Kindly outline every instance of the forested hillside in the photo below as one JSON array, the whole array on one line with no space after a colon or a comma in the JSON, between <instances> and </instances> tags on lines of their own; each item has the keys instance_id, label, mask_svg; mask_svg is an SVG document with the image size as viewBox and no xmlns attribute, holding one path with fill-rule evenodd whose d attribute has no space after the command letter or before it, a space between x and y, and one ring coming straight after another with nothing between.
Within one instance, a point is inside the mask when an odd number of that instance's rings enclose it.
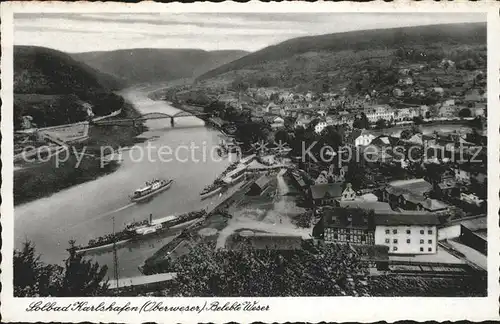
<instances>
[{"instance_id":1,"label":"forested hillside","mask_svg":"<svg viewBox=\"0 0 500 324\"><path fill-rule=\"evenodd\" d=\"M82 63L75 60L67 54L53 49L31 46L15 46L14 51L14 122L16 128L20 127L22 116L31 116L35 124L39 126L50 126L80 121L85 119L87 115L83 103L91 103L93 111L96 115L105 115L112 111L119 109L123 104L123 99L112 92L123 87L123 83L112 76L98 71Z\"/></svg>"},{"instance_id":2,"label":"forested hillside","mask_svg":"<svg viewBox=\"0 0 500 324\"><path fill-rule=\"evenodd\" d=\"M397 83L398 70L412 64L437 65L443 59L455 62L457 70L472 70L486 67L486 26L483 22L471 24L450 24L360 31L296 38L268 47L208 72L196 79L199 84L211 85L231 85L236 88L276 86L282 88L294 88L298 90L311 90L322 92L345 87L354 91L389 90L383 87ZM439 80L434 85L440 87Z\"/></svg>"}]
</instances>

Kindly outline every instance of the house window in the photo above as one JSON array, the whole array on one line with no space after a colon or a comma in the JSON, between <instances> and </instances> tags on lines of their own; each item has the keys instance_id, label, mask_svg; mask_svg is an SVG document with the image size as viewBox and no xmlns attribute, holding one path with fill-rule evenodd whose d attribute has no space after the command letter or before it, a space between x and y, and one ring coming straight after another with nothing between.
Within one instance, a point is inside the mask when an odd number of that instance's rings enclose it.
<instances>
[{"instance_id":1,"label":"house window","mask_svg":"<svg viewBox=\"0 0 500 324\"><path fill-rule=\"evenodd\" d=\"M424 250L424 248L422 247L420 247L420 252L423 252Z\"/></svg>"},{"instance_id":2,"label":"house window","mask_svg":"<svg viewBox=\"0 0 500 324\"><path fill-rule=\"evenodd\" d=\"M352 236L348 234L346 238L347 240L348 241L349 241L351 237Z\"/></svg>"},{"instance_id":3,"label":"house window","mask_svg":"<svg viewBox=\"0 0 500 324\"><path fill-rule=\"evenodd\" d=\"M411 234L411 230L407 229L409 230L406 230L407 235L408 234Z\"/></svg>"},{"instance_id":4,"label":"house window","mask_svg":"<svg viewBox=\"0 0 500 324\"><path fill-rule=\"evenodd\" d=\"M398 239L393 239L393 243L396 244L398 243Z\"/></svg>"},{"instance_id":5,"label":"house window","mask_svg":"<svg viewBox=\"0 0 500 324\"><path fill-rule=\"evenodd\" d=\"M366 241L366 236L365 235L361 235L361 241L364 242Z\"/></svg>"},{"instance_id":6,"label":"house window","mask_svg":"<svg viewBox=\"0 0 500 324\"><path fill-rule=\"evenodd\" d=\"M432 240L428 240L428 244L432 244Z\"/></svg>"},{"instance_id":7,"label":"house window","mask_svg":"<svg viewBox=\"0 0 500 324\"><path fill-rule=\"evenodd\" d=\"M386 229L385 232L386 234L390 234L390 230L388 229Z\"/></svg>"},{"instance_id":8,"label":"house window","mask_svg":"<svg viewBox=\"0 0 500 324\"><path fill-rule=\"evenodd\" d=\"M433 231L432 230L428 230L428 234L431 235L433 234Z\"/></svg>"},{"instance_id":9,"label":"house window","mask_svg":"<svg viewBox=\"0 0 500 324\"><path fill-rule=\"evenodd\" d=\"M393 251L397 251L398 249L398 247L397 246L393 246Z\"/></svg>"},{"instance_id":10,"label":"house window","mask_svg":"<svg viewBox=\"0 0 500 324\"><path fill-rule=\"evenodd\" d=\"M424 244L424 240L422 239L420 239L420 244Z\"/></svg>"},{"instance_id":11,"label":"house window","mask_svg":"<svg viewBox=\"0 0 500 324\"><path fill-rule=\"evenodd\" d=\"M334 239L338 239L338 234L334 234Z\"/></svg>"},{"instance_id":12,"label":"house window","mask_svg":"<svg viewBox=\"0 0 500 324\"><path fill-rule=\"evenodd\" d=\"M350 233L350 229L346 229L346 233Z\"/></svg>"},{"instance_id":13,"label":"house window","mask_svg":"<svg viewBox=\"0 0 500 324\"><path fill-rule=\"evenodd\" d=\"M394 229L393 232L393 234L397 234L397 229Z\"/></svg>"},{"instance_id":14,"label":"house window","mask_svg":"<svg viewBox=\"0 0 500 324\"><path fill-rule=\"evenodd\" d=\"M420 234L424 234L424 230L420 230Z\"/></svg>"},{"instance_id":15,"label":"house window","mask_svg":"<svg viewBox=\"0 0 500 324\"><path fill-rule=\"evenodd\" d=\"M410 239L409 239L406 240L409 245L411 241Z\"/></svg>"},{"instance_id":16,"label":"house window","mask_svg":"<svg viewBox=\"0 0 500 324\"><path fill-rule=\"evenodd\" d=\"M388 238L386 238L385 241L385 243L388 243L386 244L390 243L390 239Z\"/></svg>"},{"instance_id":17,"label":"house window","mask_svg":"<svg viewBox=\"0 0 500 324\"><path fill-rule=\"evenodd\" d=\"M428 252L432 252L432 248L430 246L428 249Z\"/></svg>"}]
</instances>

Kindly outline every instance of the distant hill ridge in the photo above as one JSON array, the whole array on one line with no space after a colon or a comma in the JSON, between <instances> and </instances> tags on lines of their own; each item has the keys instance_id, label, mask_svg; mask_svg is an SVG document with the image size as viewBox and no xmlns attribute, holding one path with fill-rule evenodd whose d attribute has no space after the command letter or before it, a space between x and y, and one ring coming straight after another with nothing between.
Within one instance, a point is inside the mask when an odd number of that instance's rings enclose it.
<instances>
[{"instance_id":1,"label":"distant hill ridge","mask_svg":"<svg viewBox=\"0 0 500 324\"><path fill-rule=\"evenodd\" d=\"M198 81L209 79L231 71L246 69L252 69L253 66L287 59L297 55L309 52L336 52L350 50L354 51L395 49L407 46L428 46L432 44L450 44L454 45L467 44L486 44L486 23L467 23L465 24L448 24L369 30L355 31L296 38L285 41L276 45L270 46L214 69L198 77Z\"/></svg>"},{"instance_id":2,"label":"distant hill ridge","mask_svg":"<svg viewBox=\"0 0 500 324\"><path fill-rule=\"evenodd\" d=\"M217 67L238 59L249 53L245 51L235 50L205 51L198 49L171 49L149 48L136 48L111 51L106 51L75 53L71 54L72 57L87 64L96 69L115 76L131 84L146 82L165 81L195 77Z\"/></svg>"}]
</instances>

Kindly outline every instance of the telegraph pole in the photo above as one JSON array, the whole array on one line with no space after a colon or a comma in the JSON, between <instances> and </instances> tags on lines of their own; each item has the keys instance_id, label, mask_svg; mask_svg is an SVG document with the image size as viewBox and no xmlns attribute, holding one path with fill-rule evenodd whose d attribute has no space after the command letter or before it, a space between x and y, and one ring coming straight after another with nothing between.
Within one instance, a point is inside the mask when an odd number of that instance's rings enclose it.
<instances>
[{"instance_id":1,"label":"telegraph pole","mask_svg":"<svg viewBox=\"0 0 500 324\"><path fill-rule=\"evenodd\" d=\"M118 261L116 245L115 228L115 218L113 215L112 219L112 223L113 231L112 230L113 236L113 257L114 271L114 275L116 283L116 287L118 290L119 286L119 280Z\"/></svg>"}]
</instances>

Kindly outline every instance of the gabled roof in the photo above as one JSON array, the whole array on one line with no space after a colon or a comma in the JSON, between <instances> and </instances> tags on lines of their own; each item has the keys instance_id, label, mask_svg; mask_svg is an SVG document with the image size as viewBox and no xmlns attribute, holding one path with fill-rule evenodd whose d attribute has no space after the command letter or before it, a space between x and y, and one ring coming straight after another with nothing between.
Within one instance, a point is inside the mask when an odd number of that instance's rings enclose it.
<instances>
[{"instance_id":1,"label":"gabled roof","mask_svg":"<svg viewBox=\"0 0 500 324\"><path fill-rule=\"evenodd\" d=\"M436 211L440 210L445 209L449 206L443 202L440 201L435 199L427 199L420 203L425 209L426 209L430 211Z\"/></svg>"},{"instance_id":2,"label":"gabled roof","mask_svg":"<svg viewBox=\"0 0 500 324\"><path fill-rule=\"evenodd\" d=\"M370 201L352 200L354 201L340 201L339 204L340 207L354 208L358 208L366 210L372 210L376 213L382 212L381 213L392 211L392 210L389 204L384 202L372 201L374 202Z\"/></svg>"},{"instance_id":3,"label":"gabled roof","mask_svg":"<svg viewBox=\"0 0 500 324\"><path fill-rule=\"evenodd\" d=\"M269 183L271 180L272 179L265 175L263 175L257 179L254 183L256 185L261 189L265 188Z\"/></svg>"},{"instance_id":4,"label":"gabled roof","mask_svg":"<svg viewBox=\"0 0 500 324\"><path fill-rule=\"evenodd\" d=\"M341 196L343 191L342 186L344 186L340 183L330 183L326 184L320 184L314 185L310 187L311 191L312 198L315 199L320 199L329 197L334 198L339 197Z\"/></svg>"},{"instance_id":5,"label":"gabled roof","mask_svg":"<svg viewBox=\"0 0 500 324\"><path fill-rule=\"evenodd\" d=\"M383 214L376 214L374 218L375 225L396 226L417 225L428 226L439 225L438 215L426 212L415 212L404 212L399 213L395 212Z\"/></svg>"},{"instance_id":6,"label":"gabled roof","mask_svg":"<svg viewBox=\"0 0 500 324\"><path fill-rule=\"evenodd\" d=\"M423 179L412 179L408 180L401 180L393 181L389 183L386 189L389 193L393 194L398 195L406 193L410 193L421 196L432 189L432 185Z\"/></svg>"},{"instance_id":7,"label":"gabled roof","mask_svg":"<svg viewBox=\"0 0 500 324\"><path fill-rule=\"evenodd\" d=\"M322 222L325 227L337 226L344 227L363 228L367 228L373 224L373 214L359 209L353 208L344 208L335 207L331 208L326 208L322 210Z\"/></svg>"}]
</instances>

